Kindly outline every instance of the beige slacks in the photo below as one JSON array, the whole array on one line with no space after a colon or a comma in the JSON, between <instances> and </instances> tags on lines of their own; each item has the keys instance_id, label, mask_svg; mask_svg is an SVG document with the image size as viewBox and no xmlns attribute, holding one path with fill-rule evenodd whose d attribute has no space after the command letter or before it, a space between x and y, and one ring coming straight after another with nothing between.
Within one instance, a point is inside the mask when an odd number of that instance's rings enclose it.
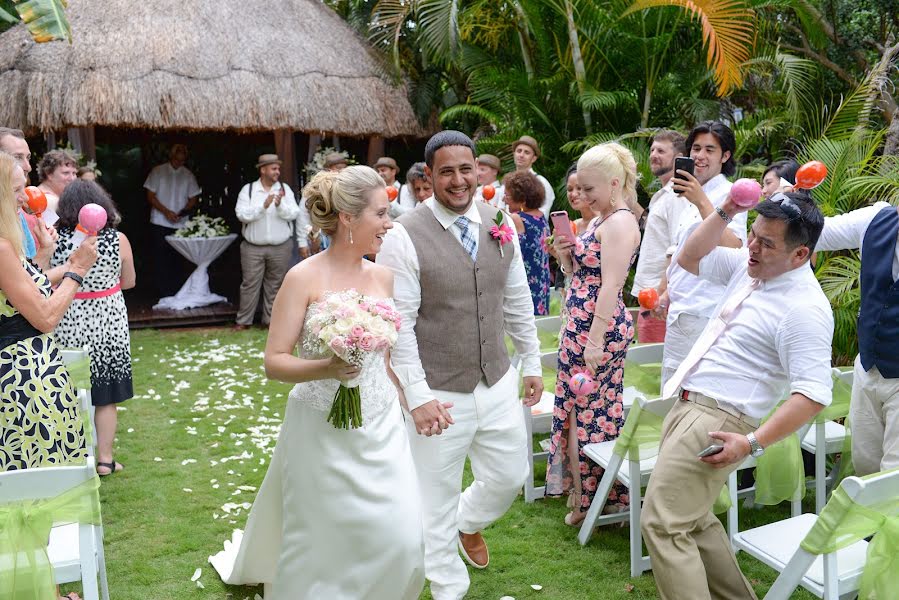
<instances>
[{"instance_id":1,"label":"beige slacks","mask_svg":"<svg viewBox=\"0 0 899 600\"><path fill-rule=\"evenodd\" d=\"M293 240L289 239L283 243L276 245L255 245L243 240L240 247L242 276L239 308L236 318L237 323L243 325L252 324L259 300L260 287L262 291L262 323L266 325L270 322L273 302L292 260Z\"/></svg>"},{"instance_id":2,"label":"beige slacks","mask_svg":"<svg viewBox=\"0 0 899 600\"><path fill-rule=\"evenodd\" d=\"M712 431L726 431L745 434L753 430L751 426L720 410L678 400L664 421L659 455L647 488L641 521L642 532L648 549L658 592L661 600L724 600L757 599L754 591L740 570L724 528L711 510L730 473L737 468L738 464L716 469L700 461L696 454L712 442L707 435Z\"/></svg>"},{"instance_id":3,"label":"beige slacks","mask_svg":"<svg viewBox=\"0 0 899 600\"><path fill-rule=\"evenodd\" d=\"M860 476L899 467L899 379L884 378L876 366L865 372L858 356L855 361L850 408L850 416L852 443L852 459L856 474Z\"/></svg>"}]
</instances>

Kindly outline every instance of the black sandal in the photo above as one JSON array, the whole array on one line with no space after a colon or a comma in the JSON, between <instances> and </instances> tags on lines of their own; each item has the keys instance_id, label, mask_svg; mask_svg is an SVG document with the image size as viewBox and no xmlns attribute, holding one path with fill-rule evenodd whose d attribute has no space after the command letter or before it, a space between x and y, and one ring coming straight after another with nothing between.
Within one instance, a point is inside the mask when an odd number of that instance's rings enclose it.
<instances>
[{"instance_id":1,"label":"black sandal","mask_svg":"<svg viewBox=\"0 0 899 600\"><path fill-rule=\"evenodd\" d=\"M100 473L98 470L98 475L101 477L105 477L117 472L122 471L123 467L121 469L117 468L118 464L113 457L112 462L107 463L103 462L97 462L96 467L104 467L110 470L109 473Z\"/></svg>"}]
</instances>

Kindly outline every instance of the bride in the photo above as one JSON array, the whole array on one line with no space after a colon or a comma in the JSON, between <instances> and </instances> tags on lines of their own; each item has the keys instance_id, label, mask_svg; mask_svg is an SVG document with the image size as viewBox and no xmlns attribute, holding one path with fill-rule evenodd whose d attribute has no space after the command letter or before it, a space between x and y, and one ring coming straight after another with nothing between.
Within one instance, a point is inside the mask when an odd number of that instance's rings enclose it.
<instances>
[{"instance_id":1,"label":"bride","mask_svg":"<svg viewBox=\"0 0 899 600\"><path fill-rule=\"evenodd\" d=\"M335 357L314 356L303 350L298 358L293 351L308 334L303 326L325 296L351 288L363 295L392 303L393 272L362 257L380 251L383 237L392 226L388 213L389 202L383 181L369 166L351 166L339 172L321 172L305 187L303 193L312 223L332 238L331 247L289 270L274 303L265 356L267 377L296 384L290 394L284 420L272 460L249 517L245 534L236 531L232 542L209 560L227 584L265 584L265 600L325 599L334 600L389 600L418 598L424 584L422 524L418 487L394 376L383 354L360 369ZM326 420L339 383L359 377L363 425L356 429L337 429Z\"/></svg>"}]
</instances>

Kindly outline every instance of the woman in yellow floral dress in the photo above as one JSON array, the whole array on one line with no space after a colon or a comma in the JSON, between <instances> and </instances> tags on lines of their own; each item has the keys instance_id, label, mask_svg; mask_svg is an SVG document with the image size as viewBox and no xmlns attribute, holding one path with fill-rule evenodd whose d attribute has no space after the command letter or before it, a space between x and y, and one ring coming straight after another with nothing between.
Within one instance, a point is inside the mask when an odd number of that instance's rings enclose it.
<instances>
[{"instance_id":1,"label":"woman in yellow floral dress","mask_svg":"<svg viewBox=\"0 0 899 600\"><path fill-rule=\"evenodd\" d=\"M61 465L84 459L86 455L84 431L77 400L52 332L68 308L80 286L80 281L96 260L96 239L88 239L72 255L67 263L44 274L24 257L21 226L14 189L25 176L12 157L0 152L0 471ZM55 245L49 231L41 231L42 244Z\"/></svg>"}]
</instances>

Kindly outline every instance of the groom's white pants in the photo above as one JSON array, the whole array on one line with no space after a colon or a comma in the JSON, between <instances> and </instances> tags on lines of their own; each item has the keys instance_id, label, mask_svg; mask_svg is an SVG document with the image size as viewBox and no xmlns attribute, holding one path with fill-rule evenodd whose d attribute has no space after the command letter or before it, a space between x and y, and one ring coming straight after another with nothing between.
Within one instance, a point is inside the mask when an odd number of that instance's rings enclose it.
<instances>
[{"instance_id":1,"label":"groom's white pants","mask_svg":"<svg viewBox=\"0 0 899 600\"><path fill-rule=\"evenodd\" d=\"M407 416L406 422L422 495L425 547L425 572L434 600L460 600L468 592L469 580L467 568L458 552L458 532L473 533L480 531L504 514L517 496L528 474L525 425L519 395L518 373L511 367L504 377L491 388L483 381L469 394L434 390L435 397L440 401L454 403L450 411L455 423L438 436L425 437L417 433L412 418ZM474 481L464 492L460 492L466 455L470 458Z\"/></svg>"}]
</instances>

